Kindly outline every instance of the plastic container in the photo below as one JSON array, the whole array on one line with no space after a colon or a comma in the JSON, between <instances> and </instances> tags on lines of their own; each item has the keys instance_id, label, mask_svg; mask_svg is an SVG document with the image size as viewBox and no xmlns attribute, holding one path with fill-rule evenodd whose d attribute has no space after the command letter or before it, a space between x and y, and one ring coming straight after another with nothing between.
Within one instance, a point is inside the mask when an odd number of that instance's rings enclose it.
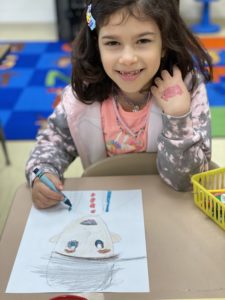
<instances>
[{"instance_id":1,"label":"plastic container","mask_svg":"<svg viewBox=\"0 0 225 300\"><path fill-rule=\"evenodd\" d=\"M216 194L225 194L225 192L214 193L212 190L225 190L225 167L223 168L219 168L205 172L193 175L191 180L193 184L193 188L194 200L195 204L210 218L224 230L225 230L225 206Z\"/></svg>"}]
</instances>

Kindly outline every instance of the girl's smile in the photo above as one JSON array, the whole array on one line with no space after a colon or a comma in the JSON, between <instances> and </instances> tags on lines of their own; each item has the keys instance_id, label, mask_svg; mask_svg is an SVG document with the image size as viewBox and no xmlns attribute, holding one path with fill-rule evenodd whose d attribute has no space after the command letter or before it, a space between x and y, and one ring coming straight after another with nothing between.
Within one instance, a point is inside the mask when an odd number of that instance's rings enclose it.
<instances>
[{"instance_id":1,"label":"girl's smile","mask_svg":"<svg viewBox=\"0 0 225 300\"><path fill-rule=\"evenodd\" d=\"M162 41L160 31L154 20L148 18L148 20L139 19L133 16L127 16L125 10L121 10L110 17L108 23L100 28L99 32L98 41L99 49L103 66L106 73L126 95L137 100L142 89L150 84L152 79L158 70L160 65L161 59L163 55L162 46Z\"/></svg>"},{"instance_id":2,"label":"girl's smile","mask_svg":"<svg viewBox=\"0 0 225 300\"><path fill-rule=\"evenodd\" d=\"M140 70L128 71L118 71L119 75L120 75L122 80L127 81L132 81L136 80L144 69L138 69Z\"/></svg>"}]
</instances>

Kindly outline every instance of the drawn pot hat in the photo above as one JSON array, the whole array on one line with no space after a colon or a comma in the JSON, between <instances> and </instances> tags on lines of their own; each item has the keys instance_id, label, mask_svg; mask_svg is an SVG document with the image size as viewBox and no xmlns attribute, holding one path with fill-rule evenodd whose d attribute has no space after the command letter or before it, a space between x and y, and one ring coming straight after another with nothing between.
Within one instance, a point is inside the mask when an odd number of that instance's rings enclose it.
<instances>
[{"instance_id":1,"label":"drawn pot hat","mask_svg":"<svg viewBox=\"0 0 225 300\"><path fill-rule=\"evenodd\" d=\"M57 236L51 239L52 242L56 242L55 251L56 252L63 255L76 257L79 258L85 258L94 259L107 258L115 256L113 244L114 242L118 242L120 239L119 235L111 233L105 223L100 216L87 215L78 219L74 221L70 224Z\"/></svg>"}]
</instances>

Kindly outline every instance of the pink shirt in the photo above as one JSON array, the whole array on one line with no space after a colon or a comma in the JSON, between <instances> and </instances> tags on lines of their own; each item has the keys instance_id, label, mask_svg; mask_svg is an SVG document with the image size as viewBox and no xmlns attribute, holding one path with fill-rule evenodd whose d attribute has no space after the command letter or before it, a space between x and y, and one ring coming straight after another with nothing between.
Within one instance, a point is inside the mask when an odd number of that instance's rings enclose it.
<instances>
[{"instance_id":1,"label":"pink shirt","mask_svg":"<svg viewBox=\"0 0 225 300\"><path fill-rule=\"evenodd\" d=\"M151 101L141 110L137 112L126 112L112 97L102 103L101 110L101 114L103 131L105 142L107 154L108 156L112 156L116 154L120 154L136 152L145 152L147 145L147 127L150 109Z\"/></svg>"}]
</instances>

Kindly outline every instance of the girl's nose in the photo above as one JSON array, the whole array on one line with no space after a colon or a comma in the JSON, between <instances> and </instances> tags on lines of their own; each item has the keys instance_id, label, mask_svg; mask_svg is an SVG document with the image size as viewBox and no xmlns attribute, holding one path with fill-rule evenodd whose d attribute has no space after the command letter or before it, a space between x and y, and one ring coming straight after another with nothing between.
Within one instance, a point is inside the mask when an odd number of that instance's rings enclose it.
<instances>
[{"instance_id":1,"label":"girl's nose","mask_svg":"<svg viewBox=\"0 0 225 300\"><path fill-rule=\"evenodd\" d=\"M119 59L119 62L120 64L129 65L133 64L137 62L137 57L134 51L130 48L127 48L123 50Z\"/></svg>"}]
</instances>

